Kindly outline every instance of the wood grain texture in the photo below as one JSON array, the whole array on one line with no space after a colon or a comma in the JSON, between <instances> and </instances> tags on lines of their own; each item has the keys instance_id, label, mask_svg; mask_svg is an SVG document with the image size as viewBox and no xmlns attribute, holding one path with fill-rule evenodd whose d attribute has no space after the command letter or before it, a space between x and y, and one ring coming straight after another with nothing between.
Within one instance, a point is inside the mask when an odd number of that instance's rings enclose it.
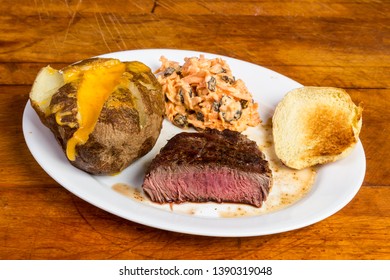
<instances>
[{"instance_id":1,"label":"wood grain texture","mask_svg":"<svg viewBox=\"0 0 390 280\"><path fill-rule=\"evenodd\" d=\"M363 187L353 201L344 208L341 214L337 214L312 226L289 232L269 236L238 238L213 238L189 235L157 230L119 218L90 205L71 194L55 187L31 186L17 189L1 188L1 215L5 217L0 222L0 236L3 241L2 255L14 259L44 259L49 257L55 259L230 259L387 259L390 252L388 244L388 226L390 219L386 214L390 210L389 201L381 198L390 196L389 187ZM14 233L23 232L24 238ZM23 215L17 213L23 210Z\"/></svg>"},{"instance_id":2,"label":"wood grain texture","mask_svg":"<svg viewBox=\"0 0 390 280\"><path fill-rule=\"evenodd\" d=\"M2 0L0 9L0 128L0 259L390 259L389 229L390 225L390 116L389 112L390 102L390 1L314 0L299 1L235 0L208 0L201 1L177 0L143 0L25 1ZM176 233L155 229L125 220L101 210L73 195L48 176L32 157L24 141L22 130L22 117L32 83L40 68L49 64L57 68L82 59L108 52L146 48L170 48L196 50L230 56L264 66L290 77L305 85L342 87L346 89L356 103L364 103L363 126L360 137L366 154L367 168L363 186L353 200L339 212L320 222L301 229L274 235L243 238L213 238Z\"/></svg>"}]
</instances>

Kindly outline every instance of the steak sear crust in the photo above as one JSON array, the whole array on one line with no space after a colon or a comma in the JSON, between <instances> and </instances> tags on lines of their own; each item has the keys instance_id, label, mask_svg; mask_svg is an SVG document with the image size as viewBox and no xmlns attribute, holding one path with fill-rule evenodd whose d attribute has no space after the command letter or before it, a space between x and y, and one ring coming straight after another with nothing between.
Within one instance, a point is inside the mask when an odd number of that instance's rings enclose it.
<instances>
[{"instance_id":1,"label":"steak sear crust","mask_svg":"<svg viewBox=\"0 0 390 280\"><path fill-rule=\"evenodd\" d=\"M185 132L178 134L172 138L154 159L147 170L143 185L143 189L153 202L161 203L206 202L210 201L219 203L224 202L249 204L259 208L266 199L272 185L272 172L264 155L259 149L255 142L238 132L227 130L222 131L212 130L207 130L200 133L194 133Z\"/></svg>"}]
</instances>

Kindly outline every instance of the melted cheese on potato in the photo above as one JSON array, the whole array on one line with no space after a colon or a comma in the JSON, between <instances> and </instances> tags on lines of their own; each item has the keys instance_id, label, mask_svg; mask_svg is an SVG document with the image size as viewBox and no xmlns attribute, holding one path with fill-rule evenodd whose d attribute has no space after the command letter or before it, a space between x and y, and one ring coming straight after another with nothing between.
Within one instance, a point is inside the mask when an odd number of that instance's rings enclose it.
<instances>
[{"instance_id":1,"label":"melted cheese on potato","mask_svg":"<svg viewBox=\"0 0 390 280\"><path fill-rule=\"evenodd\" d=\"M88 140L89 136L94 129L104 104L110 95L115 89L120 82L122 75L125 71L125 64L118 61L116 63L112 63L97 67L93 67L87 70L83 73L72 73L72 75L64 76L67 81L71 80L76 76L82 74L82 78L77 93L77 103L78 115L77 115L79 126L67 143L66 153L69 160L74 161L76 156L76 146L85 144Z\"/></svg>"}]
</instances>

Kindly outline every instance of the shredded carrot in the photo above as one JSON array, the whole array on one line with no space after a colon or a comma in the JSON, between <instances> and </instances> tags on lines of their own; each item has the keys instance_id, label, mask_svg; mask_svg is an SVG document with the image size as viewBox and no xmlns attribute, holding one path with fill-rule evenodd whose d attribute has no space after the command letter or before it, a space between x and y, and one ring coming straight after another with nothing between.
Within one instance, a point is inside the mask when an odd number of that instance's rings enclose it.
<instances>
[{"instance_id":1,"label":"shredded carrot","mask_svg":"<svg viewBox=\"0 0 390 280\"><path fill-rule=\"evenodd\" d=\"M165 95L166 117L174 124L180 127L184 127L192 126L198 129L204 129L209 128L221 130L227 129L242 132L249 126L257 126L261 121L258 112L258 104L254 102L251 94L241 79L235 79L228 64L220 58L206 59L203 54L198 57L184 58L185 62L182 66L177 62L169 60L163 56L160 57L161 67L155 71L159 73L158 80L162 86Z\"/></svg>"}]
</instances>

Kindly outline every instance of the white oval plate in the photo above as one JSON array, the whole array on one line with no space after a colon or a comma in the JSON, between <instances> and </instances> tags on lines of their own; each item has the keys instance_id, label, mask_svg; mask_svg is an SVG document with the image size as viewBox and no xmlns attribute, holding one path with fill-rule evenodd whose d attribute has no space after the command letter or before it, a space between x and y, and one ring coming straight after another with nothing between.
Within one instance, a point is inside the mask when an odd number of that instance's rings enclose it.
<instances>
[{"instance_id":1,"label":"white oval plate","mask_svg":"<svg viewBox=\"0 0 390 280\"><path fill-rule=\"evenodd\" d=\"M302 199L290 206L280 210L262 215L233 218L225 218L190 215L162 209L124 196L111 188L115 182L126 183L132 186L140 187L143 179L145 167L172 136L182 131L164 120L162 132L154 148L146 156L134 163L120 174L115 176L92 176L72 166L66 159L64 154L51 133L40 121L37 115L28 101L25 108L23 118L23 131L26 143L35 159L50 176L68 190L82 199L106 211L129 220L152 227L178 232L199 235L228 237L255 236L279 233L304 227L322 220L337 212L347 204L357 193L364 179L366 164L363 147L360 140L352 153L346 158L331 164L323 165L318 171L317 179L310 192ZM206 58L221 57L229 64L234 75L243 80L259 105L261 118L271 115L274 108L287 92L302 85L278 73L254 64L223 56L213 54L179 50L159 49L147 49L118 52L102 55L102 57L118 58L123 61L137 60L147 64L154 72L160 65L159 59L162 54L169 59L182 63L184 58L204 54Z\"/></svg>"}]
</instances>

